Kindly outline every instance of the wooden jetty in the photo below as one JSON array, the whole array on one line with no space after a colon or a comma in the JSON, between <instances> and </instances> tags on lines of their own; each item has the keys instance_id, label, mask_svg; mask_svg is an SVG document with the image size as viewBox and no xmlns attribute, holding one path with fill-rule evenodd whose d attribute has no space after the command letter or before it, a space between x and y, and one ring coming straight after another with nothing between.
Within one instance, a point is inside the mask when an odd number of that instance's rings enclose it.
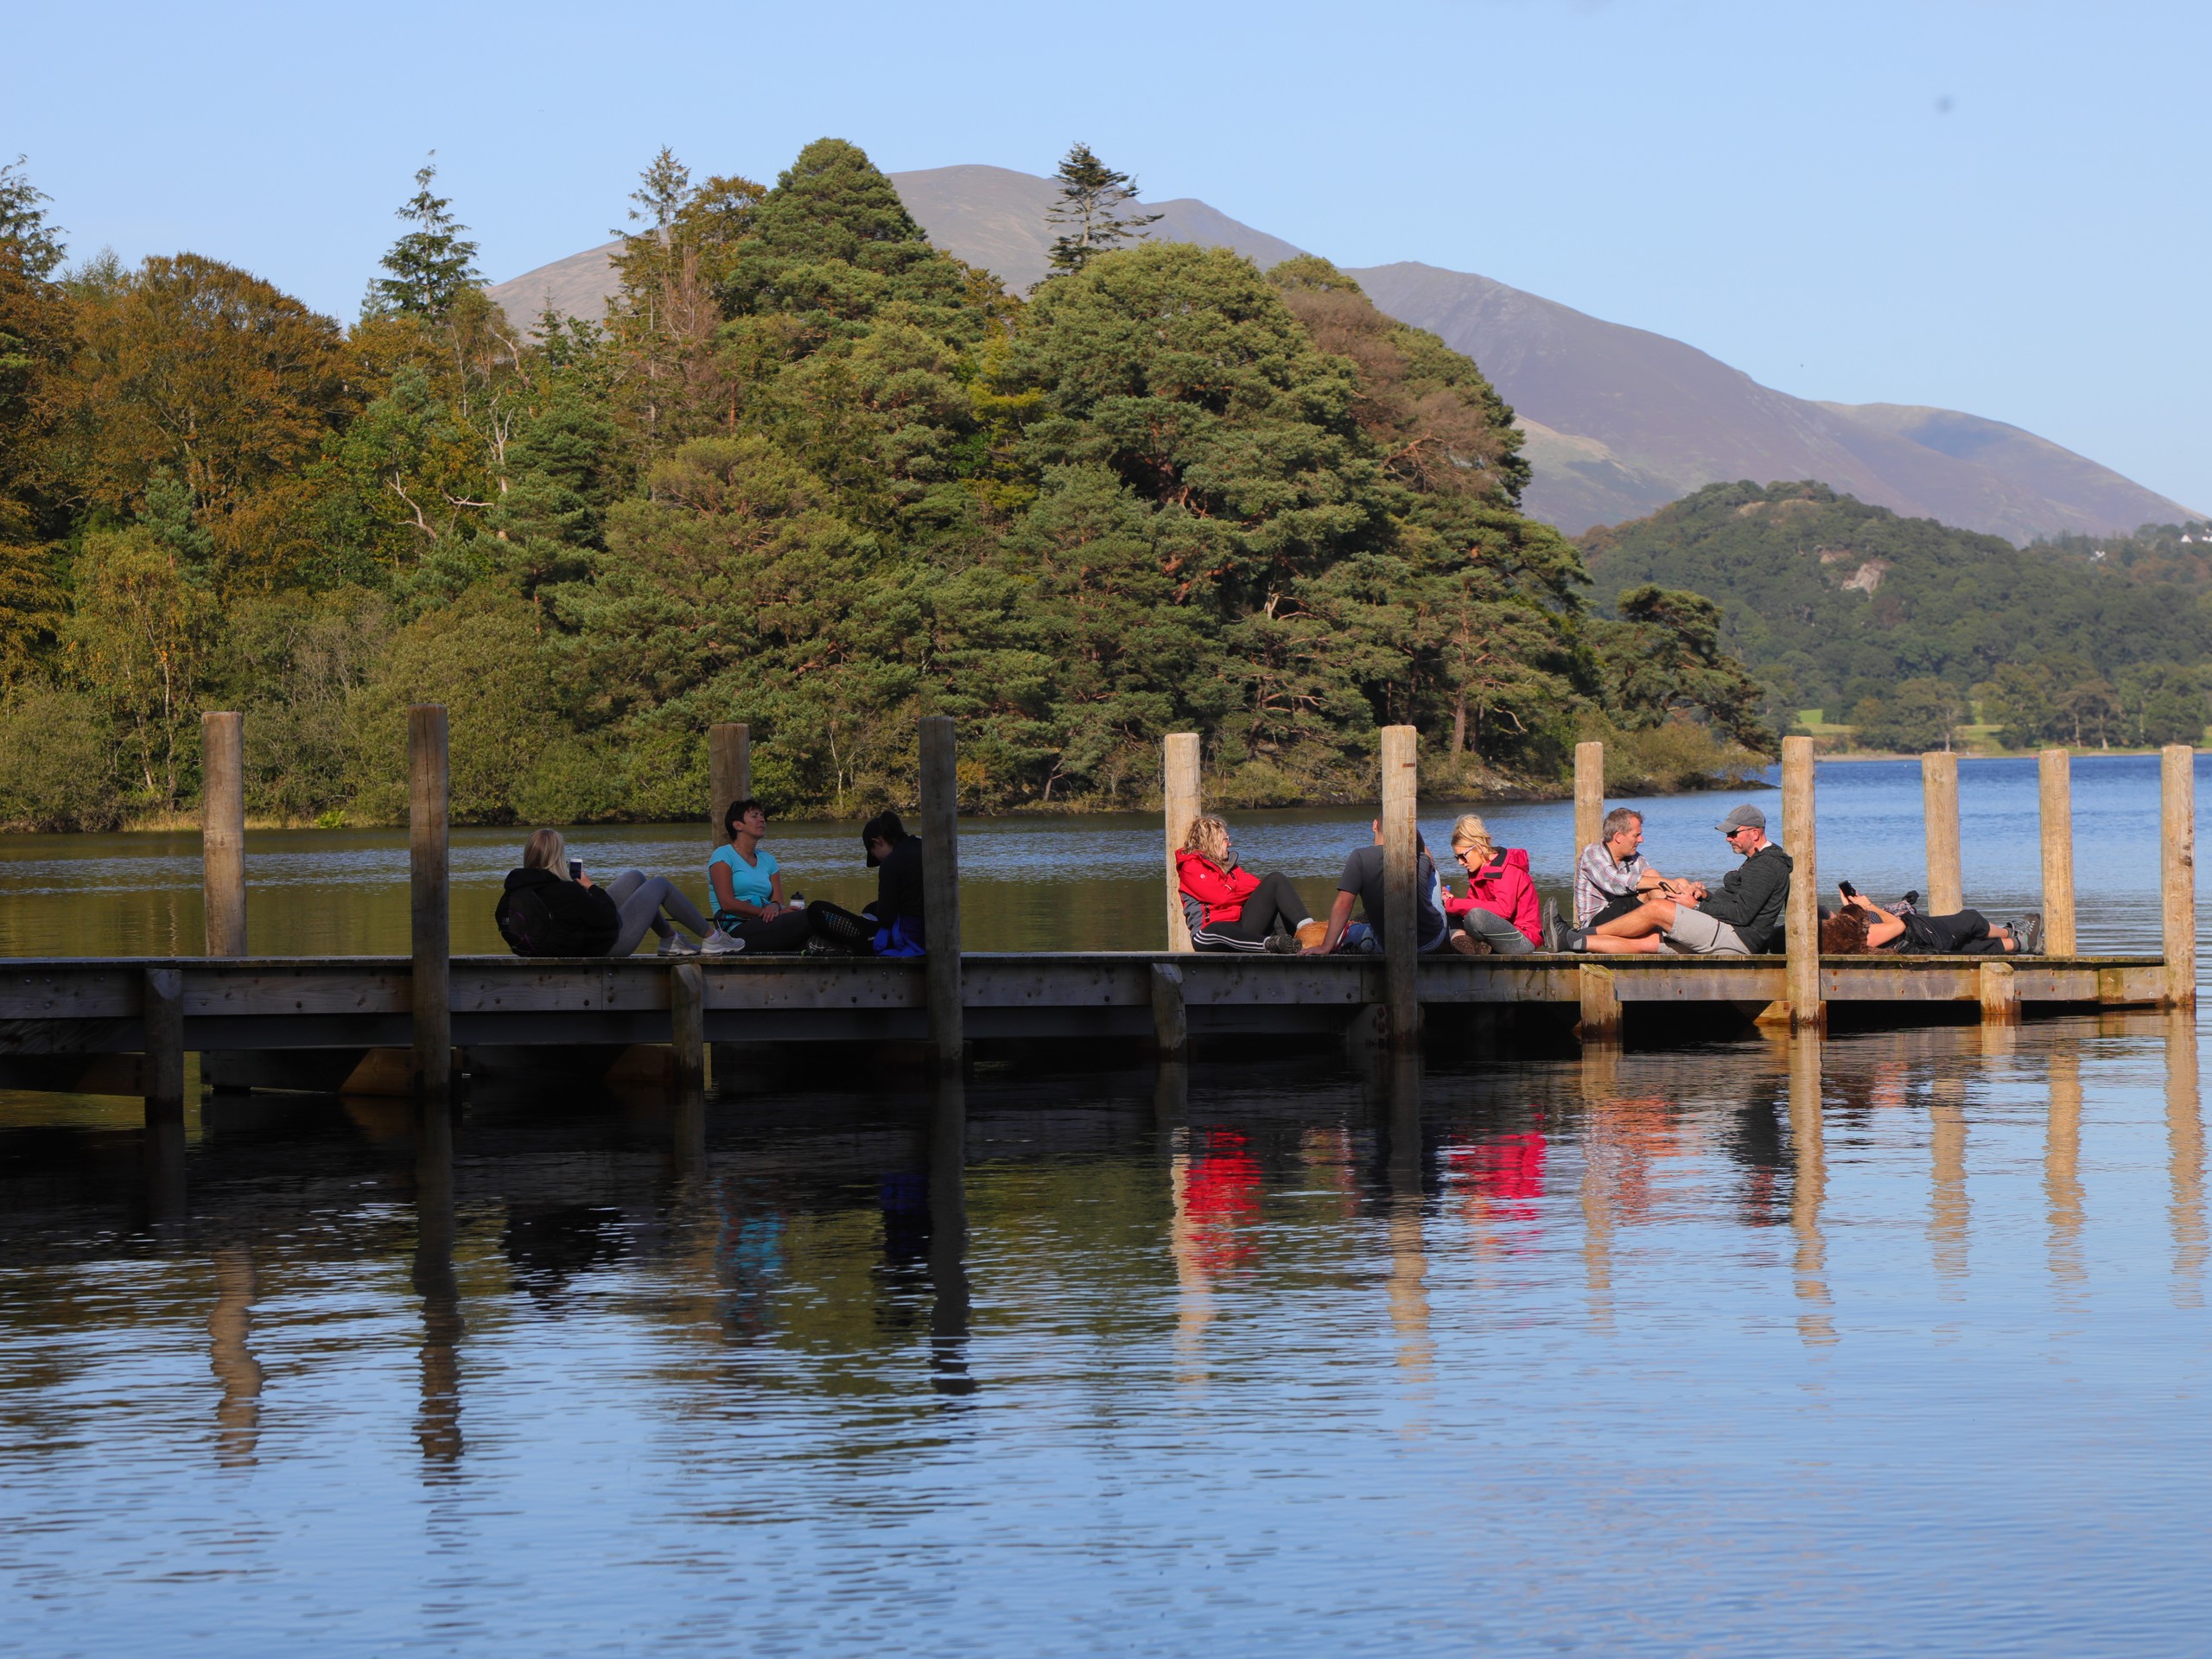
<instances>
[{"instance_id":1,"label":"wooden jetty","mask_svg":"<svg viewBox=\"0 0 2212 1659\"><path fill-rule=\"evenodd\" d=\"M2053 953L2033 957L1820 957L1810 741L1784 741L1783 843L1796 861L1784 954L1738 959L1540 954L1519 957L1415 957L1412 932L1416 761L1412 728L1384 731L1380 784L1392 925L1381 957L1286 957L1192 952L1167 868L1167 952L963 953L959 947L955 744L950 720L925 719L919 731L929 954L921 961L793 957L456 958L449 950L446 711L420 705L410 712L413 950L409 957L257 958L245 955L246 893L238 716L207 715L207 957L192 959L20 959L0 966L0 1086L142 1096L154 1122L181 1113L188 1053L198 1052L207 1087L342 1090L447 1099L458 1076L594 1075L626 1065L696 1096L714 1050L720 1080L794 1046L898 1045L940 1071L955 1071L977 1046L1108 1042L1179 1059L1211 1039L1335 1037L1402 1050L1459 1034L1618 1045L1626 1029L1757 1022L1821 1030L1838 1008L1861 1025L1944 1014L2003 1024L2039 1007L2190 1007L2195 1000L2192 750L2169 747L2162 767L2164 950L2158 956L2075 955L2067 756L2041 757L2044 900ZM1930 898L1955 908L1959 856L1955 758L1930 756L1925 773ZM1200 807L1198 740L1180 734L1166 741L1165 831L1171 854ZM709 734L714 813L749 790L747 730L733 723ZM1603 747L1584 743L1576 756L1575 839L1594 838L1603 808Z\"/></svg>"}]
</instances>

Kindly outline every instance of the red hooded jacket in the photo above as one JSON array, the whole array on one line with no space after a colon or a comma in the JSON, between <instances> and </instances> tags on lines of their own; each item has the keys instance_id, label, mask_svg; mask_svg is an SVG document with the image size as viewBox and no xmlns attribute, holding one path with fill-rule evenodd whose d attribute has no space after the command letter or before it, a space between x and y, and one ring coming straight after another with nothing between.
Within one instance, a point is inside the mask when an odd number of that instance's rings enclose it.
<instances>
[{"instance_id":1,"label":"red hooded jacket","mask_svg":"<svg viewBox=\"0 0 2212 1659\"><path fill-rule=\"evenodd\" d=\"M1244 900L1260 886L1259 879L1239 868L1226 871L1205 855L1186 849L1178 851L1176 855L1180 893L1205 905L1205 923L1232 923L1240 919Z\"/></svg>"},{"instance_id":2,"label":"red hooded jacket","mask_svg":"<svg viewBox=\"0 0 2212 1659\"><path fill-rule=\"evenodd\" d=\"M1510 848L1471 876L1467 896L1446 895L1446 908L1448 915L1461 915L1478 907L1507 918L1534 944L1541 944L1542 937L1537 892L1529 871L1527 850Z\"/></svg>"}]
</instances>

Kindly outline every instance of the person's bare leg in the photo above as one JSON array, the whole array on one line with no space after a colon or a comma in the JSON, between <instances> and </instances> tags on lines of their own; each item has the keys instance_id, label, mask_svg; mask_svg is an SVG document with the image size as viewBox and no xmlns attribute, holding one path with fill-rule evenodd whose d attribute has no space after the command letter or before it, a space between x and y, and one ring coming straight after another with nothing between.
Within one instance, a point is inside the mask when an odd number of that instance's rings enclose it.
<instances>
[{"instance_id":1,"label":"person's bare leg","mask_svg":"<svg viewBox=\"0 0 2212 1659\"><path fill-rule=\"evenodd\" d=\"M1660 935L1654 933L1630 938L1625 938L1594 933L1585 937L1584 950L1592 954L1660 954L1665 948L1665 942Z\"/></svg>"},{"instance_id":2,"label":"person's bare leg","mask_svg":"<svg viewBox=\"0 0 2212 1659\"><path fill-rule=\"evenodd\" d=\"M1601 938L1615 940L1632 940L1659 934L1674 924L1676 908L1671 899L1648 900L1635 910L1601 925L1591 932L1587 938L1592 941Z\"/></svg>"}]
</instances>

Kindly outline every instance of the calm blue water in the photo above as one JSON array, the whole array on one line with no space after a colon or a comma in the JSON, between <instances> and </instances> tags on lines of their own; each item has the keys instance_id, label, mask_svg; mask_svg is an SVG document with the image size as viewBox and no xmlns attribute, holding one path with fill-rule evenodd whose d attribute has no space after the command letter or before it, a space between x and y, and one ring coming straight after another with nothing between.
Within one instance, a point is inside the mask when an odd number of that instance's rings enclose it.
<instances>
[{"instance_id":1,"label":"calm blue water","mask_svg":"<svg viewBox=\"0 0 2212 1659\"><path fill-rule=\"evenodd\" d=\"M177 1143L148 1142L134 1102L0 1095L0 1648L31 1654L1225 1654L2196 1653L2206 1629L2207 1231L2199 1027L2189 1018L2117 1014L1986 1033L1968 1028L1393 1072L1328 1048L1204 1056L1185 1073L1074 1059L1052 1074L985 1067L950 1103L827 1055L813 1086L716 1103L702 1157L677 1154L665 1102L573 1090L475 1101L443 1137L391 1103L232 1096L195 1103ZM2155 772L2076 782L2086 936L2140 944L2153 936ZM1917 778L1871 764L1823 769L1822 867L1879 893L1917 883ZM1963 767L1970 898L2031 889L2033 773ZM1126 857L1133 902L1157 903L1145 825L1077 822L977 829L966 843L1001 872ZM1344 823L1306 815L1240 822L1246 853L1325 874ZM1693 869L1726 798L1654 803L1654 854ZM1563 871L1564 808L1491 812Z\"/></svg>"}]
</instances>

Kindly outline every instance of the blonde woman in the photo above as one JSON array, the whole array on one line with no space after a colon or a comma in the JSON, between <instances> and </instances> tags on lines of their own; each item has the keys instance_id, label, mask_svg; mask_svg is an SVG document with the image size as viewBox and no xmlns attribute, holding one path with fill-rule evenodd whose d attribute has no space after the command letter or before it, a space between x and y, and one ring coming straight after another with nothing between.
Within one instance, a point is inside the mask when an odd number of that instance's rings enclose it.
<instances>
[{"instance_id":1,"label":"blonde woman","mask_svg":"<svg viewBox=\"0 0 2212 1659\"><path fill-rule=\"evenodd\" d=\"M494 917L502 935L518 955L531 957L624 956L634 951L649 929L661 936L661 955L721 954L744 949L741 943L720 937L686 897L665 878L648 877L636 868L622 871L604 890L594 884L579 862L569 860L561 832L543 827L532 833L524 849L522 867L509 873ZM676 931L678 925L702 937L703 946L692 946Z\"/></svg>"},{"instance_id":2,"label":"blonde woman","mask_svg":"<svg viewBox=\"0 0 2212 1659\"><path fill-rule=\"evenodd\" d=\"M1195 819L1176 858L1180 891L1195 949L1204 951L1225 950L1293 954L1300 949L1299 931L1316 926L1306 906L1289 880L1277 873L1257 878L1236 865L1228 827L1222 818L1208 814Z\"/></svg>"},{"instance_id":3,"label":"blonde woman","mask_svg":"<svg viewBox=\"0 0 2212 1659\"><path fill-rule=\"evenodd\" d=\"M1450 942L1462 954L1521 955L1533 952L1541 943L1542 929L1538 900L1525 849L1497 848L1481 817L1465 814L1455 822L1452 836L1452 853L1469 879L1465 895L1447 895L1444 906L1448 917L1459 925Z\"/></svg>"}]
</instances>

